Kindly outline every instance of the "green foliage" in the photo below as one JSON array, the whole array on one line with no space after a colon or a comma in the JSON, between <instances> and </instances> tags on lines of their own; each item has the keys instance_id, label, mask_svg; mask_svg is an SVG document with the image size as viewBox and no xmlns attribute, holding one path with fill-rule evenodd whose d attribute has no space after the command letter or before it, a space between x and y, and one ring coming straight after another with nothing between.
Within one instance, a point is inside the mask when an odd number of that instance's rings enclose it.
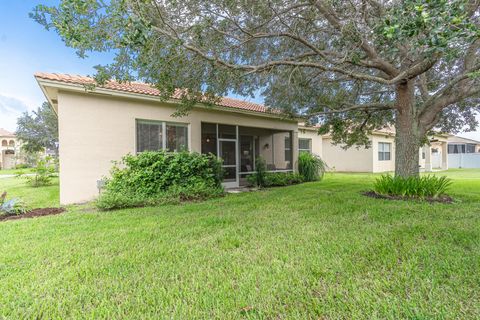
<instances>
[{"instance_id":1,"label":"green foliage","mask_svg":"<svg viewBox=\"0 0 480 320\"><path fill-rule=\"evenodd\" d=\"M40 187L50 185L53 177L55 176L55 164L56 160L49 156L38 160L36 166L32 169L33 175L26 175L25 177L29 185L33 187ZM18 176L22 176L22 173L19 173Z\"/></svg>"},{"instance_id":2,"label":"green foliage","mask_svg":"<svg viewBox=\"0 0 480 320\"><path fill-rule=\"evenodd\" d=\"M57 116L48 102L44 102L38 109L30 114L27 112L17 119L17 125L16 136L23 141L22 148L29 153L36 153L42 151L46 148L52 150L57 151L58 147L58 121Z\"/></svg>"},{"instance_id":3,"label":"green foliage","mask_svg":"<svg viewBox=\"0 0 480 320\"><path fill-rule=\"evenodd\" d=\"M15 167L15 169L27 169L31 167L27 164L17 164Z\"/></svg>"},{"instance_id":4,"label":"green foliage","mask_svg":"<svg viewBox=\"0 0 480 320\"><path fill-rule=\"evenodd\" d=\"M373 189L377 194L389 196L397 196L411 198L437 198L445 194L453 181L445 176L439 177L433 175L429 175L420 177L410 177L406 178L399 176L394 176L387 174L377 178L373 186Z\"/></svg>"},{"instance_id":5,"label":"green foliage","mask_svg":"<svg viewBox=\"0 0 480 320\"><path fill-rule=\"evenodd\" d=\"M460 53L460 47L450 45L459 39L474 39L478 37L478 28L468 15L466 9L469 3L465 0L437 1L411 0L404 0L397 5L390 8L387 18L385 18L383 26L379 27L379 32L387 39L386 43L393 45L402 41L414 41L418 47L426 47L428 53L441 52L453 55Z\"/></svg>"},{"instance_id":6,"label":"green foliage","mask_svg":"<svg viewBox=\"0 0 480 320\"><path fill-rule=\"evenodd\" d=\"M2 192L4 193L0 195L0 215L17 215L24 214L28 209L25 203L21 200L17 198L14 198L7 200L6 195L7 197L7 192Z\"/></svg>"},{"instance_id":7,"label":"green foliage","mask_svg":"<svg viewBox=\"0 0 480 320\"><path fill-rule=\"evenodd\" d=\"M186 114L196 102L213 102L220 96L232 93L253 96L260 91L266 103L283 111L286 117L304 116L314 123L322 124L321 132L330 134L333 141L347 147L357 145L369 147L371 134L377 130L394 126L399 118L396 114L399 104L415 117L409 124L420 124L408 139L408 145L415 145L427 137L429 129L434 128L446 132L454 132L466 127L473 131L478 125L475 115L480 108L478 88L478 40L480 36L478 2L466 0L438 0L372 1L350 0L324 1L249 1L195 0L137 1L63 0L58 5L37 5L30 16L46 28L55 30L69 47L73 47L82 58L89 51L113 52L115 56L108 65L96 66L98 85L112 78L121 81L142 80L157 88L162 98L170 98L177 88L183 88L175 114ZM406 88L410 91L406 96L398 92ZM399 97L412 97L403 101L398 101ZM397 167L402 165L398 156Z\"/></svg>"},{"instance_id":8,"label":"green foliage","mask_svg":"<svg viewBox=\"0 0 480 320\"><path fill-rule=\"evenodd\" d=\"M171 202L198 200L219 196L224 192L221 184L223 175L220 161L213 155L207 155L186 152L172 153L160 151L158 152L144 152L138 155L126 155L119 164L115 165L111 171L111 178L107 180L105 188L97 202L97 206L103 210L159 204Z\"/></svg>"},{"instance_id":9,"label":"green foliage","mask_svg":"<svg viewBox=\"0 0 480 320\"><path fill-rule=\"evenodd\" d=\"M305 152L299 153L298 162L298 168L299 172L303 177L304 181L308 182L313 181L322 180L327 167L325 162L318 156L311 153Z\"/></svg>"},{"instance_id":10,"label":"green foliage","mask_svg":"<svg viewBox=\"0 0 480 320\"><path fill-rule=\"evenodd\" d=\"M267 168L266 161L260 156L258 156L255 161L255 165L256 173L250 176L248 181L253 185L254 185L260 188L265 187L265 181L267 172L266 169Z\"/></svg>"},{"instance_id":11,"label":"green foliage","mask_svg":"<svg viewBox=\"0 0 480 320\"><path fill-rule=\"evenodd\" d=\"M287 186L301 183L304 181L302 176L298 173L284 172L268 172L264 174L262 179L263 183L261 186L262 187ZM258 183L259 178L258 177L258 172L248 176L247 179L248 183L253 186L259 186Z\"/></svg>"}]
</instances>

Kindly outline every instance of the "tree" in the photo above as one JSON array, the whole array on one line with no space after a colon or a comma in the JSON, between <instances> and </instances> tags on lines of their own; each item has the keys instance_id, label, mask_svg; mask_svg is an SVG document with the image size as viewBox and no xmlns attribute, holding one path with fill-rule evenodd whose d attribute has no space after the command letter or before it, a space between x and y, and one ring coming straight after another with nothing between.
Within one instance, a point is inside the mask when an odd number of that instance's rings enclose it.
<instances>
[{"instance_id":1,"label":"tree","mask_svg":"<svg viewBox=\"0 0 480 320\"><path fill-rule=\"evenodd\" d=\"M426 142L430 130L454 131L466 126L473 130L476 126L475 113L479 110L480 78L480 9L480 0L264 0L227 1L223 0L112 0L108 2L97 0L63 0L57 7L37 6L31 16L47 28L54 28L69 46L76 48L82 57L90 51L114 51L115 59L111 64L97 67L96 79L100 84L112 77L123 82L139 78L159 88L164 98L170 96L176 88L183 88L184 102L178 113L187 112L192 103L201 99L211 102L218 96L232 92L243 95L251 95L260 88L268 105L282 108L288 115L303 114L310 122L321 123L320 133L331 132L335 142L342 142L349 146L356 144L370 144L367 137L373 130L392 125L396 127L396 174L402 176L418 175L419 148Z\"/></svg>"},{"instance_id":2,"label":"tree","mask_svg":"<svg viewBox=\"0 0 480 320\"><path fill-rule=\"evenodd\" d=\"M30 114L27 112L17 119L17 126L16 135L23 143L22 147L26 152L35 153L44 150L45 148L54 151L57 156L58 152L58 123L56 115L48 102L44 102L38 109Z\"/></svg>"}]
</instances>

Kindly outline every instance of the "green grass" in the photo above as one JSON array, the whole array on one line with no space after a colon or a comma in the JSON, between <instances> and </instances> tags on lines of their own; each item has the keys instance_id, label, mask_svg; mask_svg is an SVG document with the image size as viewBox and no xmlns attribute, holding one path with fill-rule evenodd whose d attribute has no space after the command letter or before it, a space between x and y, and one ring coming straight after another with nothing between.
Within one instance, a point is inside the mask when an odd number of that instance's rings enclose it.
<instances>
[{"instance_id":1,"label":"green grass","mask_svg":"<svg viewBox=\"0 0 480 320\"><path fill-rule=\"evenodd\" d=\"M83 207L73 207L64 215L0 223L0 318L94 318L255 319L400 319L479 319L480 312L480 171L447 172L454 181L451 193L457 201L453 204L395 201L366 198L358 192L369 189L376 175L362 174L327 174L324 181L249 193L238 194L200 203L115 211L102 213Z\"/></svg>"},{"instance_id":2,"label":"green grass","mask_svg":"<svg viewBox=\"0 0 480 320\"><path fill-rule=\"evenodd\" d=\"M0 194L6 191L8 199L15 198L20 198L26 203L29 208L58 207L59 205L59 191L58 178L52 178L52 184L48 186L35 188L28 186L25 178L0 178Z\"/></svg>"},{"instance_id":3,"label":"green grass","mask_svg":"<svg viewBox=\"0 0 480 320\"><path fill-rule=\"evenodd\" d=\"M28 168L24 169L6 169L0 170L0 176L3 175L15 175L20 172L26 173L30 173L34 171L33 170L32 168Z\"/></svg>"}]
</instances>

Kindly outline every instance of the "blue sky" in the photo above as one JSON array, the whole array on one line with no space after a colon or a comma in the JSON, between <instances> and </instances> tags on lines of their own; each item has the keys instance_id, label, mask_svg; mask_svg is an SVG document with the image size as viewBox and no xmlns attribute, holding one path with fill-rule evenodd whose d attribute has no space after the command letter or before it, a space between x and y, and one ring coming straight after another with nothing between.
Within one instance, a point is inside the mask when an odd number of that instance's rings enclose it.
<instances>
[{"instance_id":1,"label":"blue sky","mask_svg":"<svg viewBox=\"0 0 480 320\"><path fill-rule=\"evenodd\" d=\"M98 64L107 63L111 57L107 54L93 54L87 59L81 59L77 57L74 50L66 47L57 34L52 31L47 31L28 16L34 6L40 3L50 5L59 2L52 0L1 0L0 5L0 127L13 131L16 127L16 118L24 111L36 109L45 99L33 76L36 71L80 74L85 75L94 73L93 66Z\"/></svg>"},{"instance_id":2,"label":"blue sky","mask_svg":"<svg viewBox=\"0 0 480 320\"><path fill-rule=\"evenodd\" d=\"M14 131L16 127L16 118L23 112L36 109L45 99L33 76L36 71L91 75L95 72L92 66L109 63L113 55L107 53L97 54L90 54L87 59L80 59L72 48L67 48L58 35L53 31L48 31L27 16L37 4L55 5L59 0L0 0L0 128ZM462 136L480 140L480 131L460 134ZM256 97L255 101L263 101L262 97Z\"/></svg>"}]
</instances>

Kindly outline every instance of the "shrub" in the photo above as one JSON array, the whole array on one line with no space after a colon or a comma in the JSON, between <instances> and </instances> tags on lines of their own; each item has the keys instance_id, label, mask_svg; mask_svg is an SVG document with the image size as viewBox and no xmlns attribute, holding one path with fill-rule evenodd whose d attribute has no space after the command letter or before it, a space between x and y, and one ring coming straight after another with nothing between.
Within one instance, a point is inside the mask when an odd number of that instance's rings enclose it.
<instances>
[{"instance_id":1,"label":"shrub","mask_svg":"<svg viewBox=\"0 0 480 320\"><path fill-rule=\"evenodd\" d=\"M221 162L213 155L185 152L173 153L161 151L157 152L144 152L138 155L126 155L121 162L116 164L111 171L111 179L106 180L105 187L97 202L97 207L104 210L140 206L161 204L167 202L175 202L187 200L199 200L217 196L224 193L221 184L223 177Z\"/></svg>"},{"instance_id":2,"label":"shrub","mask_svg":"<svg viewBox=\"0 0 480 320\"><path fill-rule=\"evenodd\" d=\"M47 156L43 159L38 160L36 165L33 169L33 176L25 176L29 185L33 187L39 187L49 185L51 182L51 180L55 173L55 165L52 157ZM24 173L21 173L16 176L20 176Z\"/></svg>"},{"instance_id":3,"label":"shrub","mask_svg":"<svg viewBox=\"0 0 480 320\"><path fill-rule=\"evenodd\" d=\"M250 180L248 180L251 184L261 188L265 187L265 178L267 173L266 170L266 161L260 156L258 156L255 161L256 173L250 176L249 175Z\"/></svg>"},{"instance_id":4,"label":"shrub","mask_svg":"<svg viewBox=\"0 0 480 320\"><path fill-rule=\"evenodd\" d=\"M6 199L7 194L5 191L4 193L0 195L0 215L18 215L23 214L28 211L26 204L21 200L17 198L13 198L9 200Z\"/></svg>"},{"instance_id":5,"label":"shrub","mask_svg":"<svg viewBox=\"0 0 480 320\"><path fill-rule=\"evenodd\" d=\"M26 169L31 167L27 164L17 164L15 167L15 169Z\"/></svg>"},{"instance_id":6,"label":"shrub","mask_svg":"<svg viewBox=\"0 0 480 320\"><path fill-rule=\"evenodd\" d=\"M303 182L303 178L299 173L294 173L274 172L276 173L265 173L263 180L263 187L285 186L289 185L298 184ZM257 173L247 176L247 180L250 185L258 186L257 183L258 180Z\"/></svg>"},{"instance_id":7,"label":"shrub","mask_svg":"<svg viewBox=\"0 0 480 320\"><path fill-rule=\"evenodd\" d=\"M437 198L440 196L445 194L451 184L451 179L444 176L440 177L429 175L421 177L411 177L405 178L398 176L394 177L388 174L377 178L373 186L374 192L381 195L417 198Z\"/></svg>"},{"instance_id":8,"label":"shrub","mask_svg":"<svg viewBox=\"0 0 480 320\"><path fill-rule=\"evenodd\" d=\"M303 177L304 181L308 182L313 181L317 181L323 179L323 177L327 167L324 161L318 156L307 152L299 153L298 164L298 168L299 172Z\"/></svg>"}]
</instances>

